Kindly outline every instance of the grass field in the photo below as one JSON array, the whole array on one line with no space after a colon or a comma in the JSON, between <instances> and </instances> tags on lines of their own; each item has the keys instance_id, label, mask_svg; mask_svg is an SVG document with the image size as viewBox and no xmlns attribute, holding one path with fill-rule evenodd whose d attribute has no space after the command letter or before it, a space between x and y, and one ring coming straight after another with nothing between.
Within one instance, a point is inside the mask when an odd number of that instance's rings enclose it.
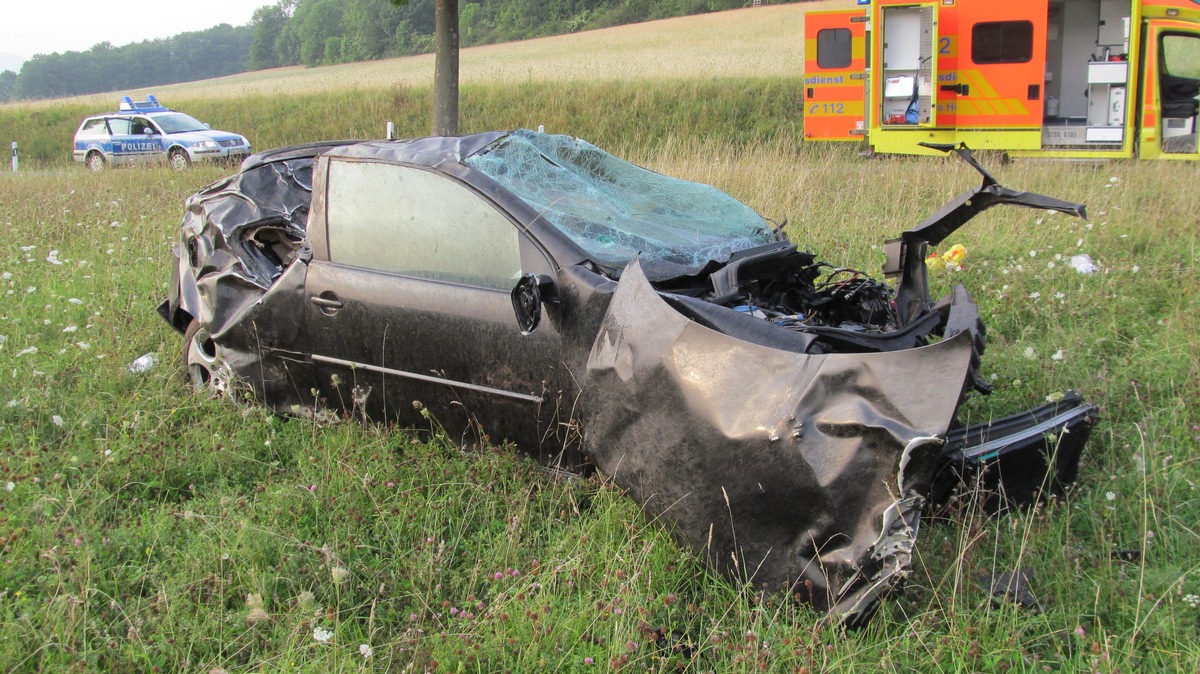
<instances>
[{"instance_id":1,"label":"grass field","mask_svg":"<svg viewBox=\"0 0 1200 674\"><path fill-rule=\"evenodd\" d=\"M256 405L208 399L183 387L177 365L181 340L153 311L166 292L169 256L185 196L224 173L221 167L85 172L63 168L0 178L0 532L0 671L91 672L502 672L1200 671L1200 342L1200 200L1200 167L1146 162L1080 163L1021 162L992 168L1003 184L1088 204L1089 220L1016 209L990 211L946 242L968 248L965 271L934 275L935 293L963 282L979 303L990 332L983 373L998 386L995 395L968 402L969 421L1007 414L1074 387L1101 406L1103 419L1087 449L1078 485L1065 498L1035 509L990 519L968 507L922 529L909 585L861 632L845 633L794 602L713 576L601 479L557 481L509 451L464 452L443 438L421 444L408 432L345 421L331 425L275 418ZM864 161L846 147L802 144L784 114L768 106L749 113L766 118L732 132L722 110L736 110L738 89L727 80L698 84L649 80L568 84L586 103L554 103L544 82L514 85L544 97L537 110L563 109L559 130L604 140L627 157L661 172L718 185L772 218L789 218L789 236L824 259L877 271L881 245L978 180L968 168L949 161L901 158ZM354 111L344 96L316 93L308 105L271 115L312 139L346 133L324 125ZM1030 567L1041 612L990 600L980 576ZM503 109L502 85L482 84L472 125ZM194 92L190 100L235 114L240 97ZM750 86L758 102L795 83L783 75ZM1066 262L1077 253L1089 253L1101 271L1079 275ZM72 107L57 102L11 114L49 116ZM627 96L620 105L577 112L604 95ZM146 353L157 363L144 372L128 366ZM654 97L690 91L674 108ZM1113 557L1120 550L1140 550L1138 562ZM389 93L369 93L384 112ZM708 133L691 126L715 118Z\"/></svg>"}]
</instances>

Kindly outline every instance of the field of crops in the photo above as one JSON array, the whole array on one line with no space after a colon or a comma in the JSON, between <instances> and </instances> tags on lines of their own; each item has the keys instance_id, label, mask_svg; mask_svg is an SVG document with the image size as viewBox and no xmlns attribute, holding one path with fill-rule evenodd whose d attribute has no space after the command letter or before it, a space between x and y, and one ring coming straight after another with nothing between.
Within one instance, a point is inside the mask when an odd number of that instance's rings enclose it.
<instances>
[{"instance_id":1,"label":"field of crops","mask_svg":"<svg viewBox=\"0 0 1200 674\"><path fill-rule=\"evenodd\" d=\"M910 580L865 630L847 633L794 601L711 575L603 478L559 481L510 450L464 451L444 436L425 443L403 429L276 418L254 404L209 399L184 387L177 363L182 340L153 311L165 292L183 198L227 170L209 165L181 173L159 168L88 173L59 159L22 174L0 174L0 523L0 670L21 672L762 671L1199 671L1200 662L1200 291L1200 191L1200 167L1145 162L988 164L1003 184L1088 204L1089 220L1015 208L990 210L946 242L967 248L964 271L934 274L935 295L962 282L979 303L990 332L983 372L998 391L967 403L971 421L1023 410L1071 387L1100 405L1102 418L1087 449L1078 483L1065 497L1029 510L989 518L968 505L922 528ZM591 139L657 171L716 185L787 226L790 238L828 261L878 271L882 244L979 179L961 163L932 159L860 159L851 147L802 144L796 125L797 73L748 66L757 77L744 81L699 62L697 70L633 71L618 81L479 81L464 93L464 127L537 125ZM317 78L303 97L204 83L172 93L218 126L245 132L258 146L371 133L398 109L427 116L427 89L390 80L373 86L318 69L286 73ZM774 18L759 25L757 10L722 14L726 38L780 45L799 31L800 5L765 8ZM74 101L0 108L0 129L76 124L90 103ZM991 598L984 577L1030 568L1034 609ZM649 46L643 26L574 37ZM589 45L595 63L622 70L600 41ZM1081 275L1066 262L1084 252L1099 270ZM675 37L654 44L665 63L678 48ZM589 60L572 48L578 68Z\"/></svg>"}]
</instances>

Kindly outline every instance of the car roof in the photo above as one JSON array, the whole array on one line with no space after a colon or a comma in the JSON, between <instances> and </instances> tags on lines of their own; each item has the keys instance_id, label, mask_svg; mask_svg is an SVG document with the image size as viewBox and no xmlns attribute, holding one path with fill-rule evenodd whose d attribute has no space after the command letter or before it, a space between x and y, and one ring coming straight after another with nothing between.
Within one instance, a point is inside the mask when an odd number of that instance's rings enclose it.
<instances>
[{"instance_id":1,"label":"car roof","mask_svg":"<svg viewBox=\"0 0 1200 674\"><path fill-rule=\"evenodd\" d=\"M366 158L438 168L450 163L459 163L508 133L504 131L498 132L493 131L454 137L433 137L405 140L376 140L337 147L329 150L326 155L330 157L347 158Z\"/></svg>"}]
</instances>

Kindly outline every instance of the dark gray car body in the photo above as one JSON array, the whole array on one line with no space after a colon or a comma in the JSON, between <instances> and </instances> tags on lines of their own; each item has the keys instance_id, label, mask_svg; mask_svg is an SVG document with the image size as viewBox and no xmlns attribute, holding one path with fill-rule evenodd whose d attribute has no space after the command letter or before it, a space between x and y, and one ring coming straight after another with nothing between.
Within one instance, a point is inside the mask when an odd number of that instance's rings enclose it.
<instances>
[{"instance_id":1,"label":"dark gray car body","mask_svg":"<svg viewBox=\"0 0 1200 674\"><path fill-rule=\"evenodd\" d=\"M725 251L718 240L683 255L645 253L614 263L607 250L655 250L655 241L688 236L687 200L707 198L709 188L627 169L581 141L523 131L407 141L318 144L255 155L237 173L188 199L169 297L159 311L191 340L189 354L205 362L204 380L221 388L248 384L258 399L281 413L310 414L323 407L362 413L379 421L427 428L426 409L455 441L511 441L549 465L572 471L601 470L696 553L734 578L790 592L857 625L869 618L881 596L905 574L926 499L1001 457L1036 491L1071 479L1095 411L1077 398L1009 420L1001 435L981 426L953 431L956 410L969 390L988 388L977 374L986 339L975 306L961 287L939 304L930 300L925 280L924 251L980 211L1002 202L1082 214L1081 206L1003 189L990 178L890 245L887 272L901 279L897 290L855 274L853 283L817 281L822 265L765 223ZM504 216L519 241L520 273L510 288L348 265L338 261L340 214L326 202L342 193L329 176L366 164L392 167L462 193ZM649 190L627 223L588 217L587 207L565 204L580 194L624 197L643 180L679 191L672 209L658 208ZM507 169L516 147L525 153L520 176ZM446 240L445 245L473 256L472 240ZM676 228L656 239L656 216ZM1072 430L1069 447L1055 441L1066 428ZM546 161L552 177L528 166ZM555 183L568 168L576 183Z\"/></svg>"}]
</instances>

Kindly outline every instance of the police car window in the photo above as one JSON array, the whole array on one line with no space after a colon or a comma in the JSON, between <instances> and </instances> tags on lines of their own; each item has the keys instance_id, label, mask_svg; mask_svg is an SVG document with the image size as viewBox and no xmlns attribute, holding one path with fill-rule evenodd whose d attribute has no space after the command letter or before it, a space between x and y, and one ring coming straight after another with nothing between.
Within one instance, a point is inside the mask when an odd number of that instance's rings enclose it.
<instances>
[{"instance_id":1,"label":"police car window","mask_svg":"<svg viewBox=\"0 0 1200 674\"><path fill-rule=\"evenodd\" d=\"M141 118L134 118L132 121L132 129L131 133L135 135L142 135L149 131L154 131L153 127L147 119Z\"/></svg>"},{"instance_id":2,"label":"police car window","mask_svg":"<svg viewBox=\"0 0 1200 674\"><path fill-rule=\"evenodd\" d=\"M817 66L822 69L835 69L848 67L852 61L851 42L851 30L844 28L819 30L817 36Z\"/></svg>"},{"instance_id":3,"label":"police car window","mask_svg":"<svg viewBox=\"0 0 1200 674\"><path fill-rule=\"evenodd\" d=\"M86 121L79 133L82 136L98 136L108 134L104 118L95 118Z\"/></svg>"},{"instance_id":4,"label":"police car window","mask_svg":"<svg viewBox=\"0 0 1200 674\"><path fill-rule=\"evenodd\" d=\"M446 177L424 170L391 164L334 160L329 163L327 207L327 222L330 256L332 262L422 278L504 290L511 289L521 274L518 230L505 215L466 187Z\"/></svg>"},{"instance_id":5,"label":"police car window","mask_svg":"<svg viewBox=\"0 0 1200 674\"><path fill-rule=\"evenodd\" d=\"M112 135L129 135L130 131L130 120L125 118L110 118L108 121L109 128Z\"/></svg>"}]
</instances>

